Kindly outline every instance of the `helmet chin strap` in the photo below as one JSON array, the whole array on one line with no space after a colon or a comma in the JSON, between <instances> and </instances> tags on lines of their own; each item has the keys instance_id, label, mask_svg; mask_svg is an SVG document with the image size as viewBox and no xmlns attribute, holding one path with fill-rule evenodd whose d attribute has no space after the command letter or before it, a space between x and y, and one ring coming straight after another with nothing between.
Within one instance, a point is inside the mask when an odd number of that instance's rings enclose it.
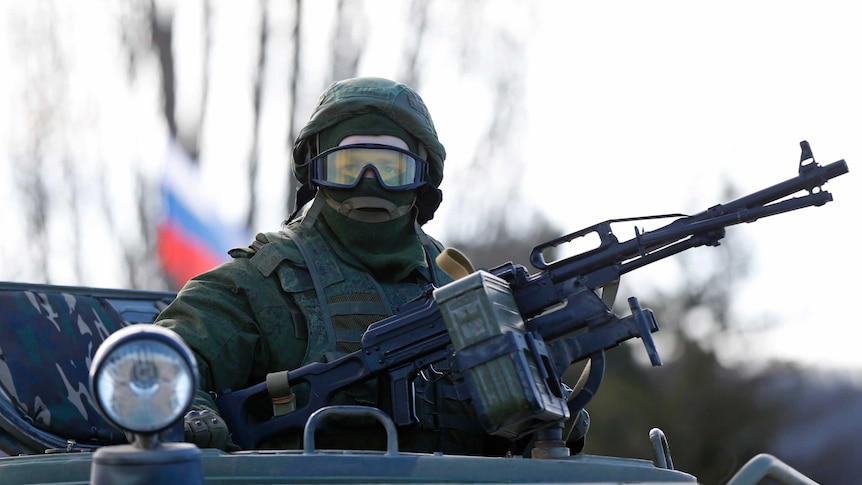
<instances>
[{"instance_id":1,"label":"helmet chin strap","mask_svg":"<svg viewBox=\"0 0 862 485\"><path fill-rule=\"evenodd\" d=\"M397 206L390 201L379 197L363 196L352 197L342 202L339 202L333 199L328 195L324 193L326 203L339 214L356 221L368 223L375 223L391 221L407 214L412 210L415 204L415 197L409 205Z\"/></svg>"}]
</instances>

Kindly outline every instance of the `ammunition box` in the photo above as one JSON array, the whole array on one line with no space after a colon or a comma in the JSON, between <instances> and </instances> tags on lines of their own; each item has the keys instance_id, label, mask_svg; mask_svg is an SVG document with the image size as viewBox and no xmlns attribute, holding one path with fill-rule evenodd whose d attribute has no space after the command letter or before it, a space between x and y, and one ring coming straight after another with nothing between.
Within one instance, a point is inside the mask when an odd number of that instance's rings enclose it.
<instances>
[{"instance_id":1,"label":"ammunition box","mask_svg":"<svg viewBox=\"0 0 862 485\"><path fill-rule=\"evenodd\" d=\"M485 271L478 271L468 276L435 290L434 296L453 343L459 368L462 373L479 418L486 432L512 439L533 431L545 424L567 418L569 413L557 378L548 366L543 342L526 335L523 322L507 282Z\"/></svg>"}]
</instances>

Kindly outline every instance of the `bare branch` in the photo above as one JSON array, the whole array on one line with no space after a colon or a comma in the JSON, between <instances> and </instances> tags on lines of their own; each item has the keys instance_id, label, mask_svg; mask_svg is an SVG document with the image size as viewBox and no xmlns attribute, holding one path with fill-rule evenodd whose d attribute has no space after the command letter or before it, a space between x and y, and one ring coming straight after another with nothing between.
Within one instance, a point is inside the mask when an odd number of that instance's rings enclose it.
<instances>
[{"instance_id":1,"label":"bare branch","mask_svg":"<svg viewBox=\"0 0 862 485\"><path fill-rule=\"evenodd\" d=\"M261 119L262 87L266 62L266 53L267 41L269 33L268 4L267 0L260 0L260 21L258 43L258 59L256 76L253 89L253 120L252 137L249 158L249 207L246 222L246 227L253 227L256 210L256 193L255 186L258 177L259 159L259 147Z\"/></svg>"},{"instance_id":2,"label":"bare branch","mask_svg":"<svg viewBox=\"0 0 862 485\"><path fill-rule=\"evenodd\" d=\"M163 115L168 127L170 135L176 139L178 133L175 113L176 101L174 65L172 48L173 37L170 18L166 20L160 15L154 0L152 0L150 12L151 43L159 58L163 98Z\"/></svg>"},{"instance_id":3,"label":"bare branch","mask_svg":"<svg viewBox=\"0 0 862 485\"><path fill-rule=\"evenodd\" d=\"M295 0L295 10L293 32L292 36L293 44L293 53L292 72L289 78L288 90L290 106L287 123L287 143L288 153L292 153L293 140L297 137L297 130L295 122L297 116L298 106L297 100L298 94L298 80L301 75L302 19L302 0ZM286 183L287 194L294 192L294 180L291 171L288 171ZM291 213L294 208L291 205L291 197L287 197L287 213Z\"/></svg>"},{"instance_id":4,"label":"bare branch","mask_svg":"<svg viewBox=\"0 0 862 485\"><path fill-rule=\"evenodd\" d=\"M333 56L332 68L327 85L339 80L355 77L360 59L363 51L366 24L359 14L361 5L353 0L338 0L336 10L336 22L333 34L332 44Z\"/></svg>"},{"instance_id":5,"label":"bare branch","mask_svg":"<svg viewBox=\"0 0 862 485\"><path fill-rule=\"evenodd\" d=\"M401 76L401 81L415 89L420 90L421 74L421 66L420 59L425 45L428 28L429 18L429 9L432 2L429 0L413 0L410 5L408 36L405 40L405 65L404 70Z\"/></svg>"}]
</instances>

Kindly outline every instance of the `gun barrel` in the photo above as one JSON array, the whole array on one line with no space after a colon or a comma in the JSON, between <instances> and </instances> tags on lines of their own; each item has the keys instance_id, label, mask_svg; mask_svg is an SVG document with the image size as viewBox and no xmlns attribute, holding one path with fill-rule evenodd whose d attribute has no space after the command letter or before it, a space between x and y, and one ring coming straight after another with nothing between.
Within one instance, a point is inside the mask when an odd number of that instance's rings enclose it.
<instances>
[{"instance_id":1,"label":"gun barrel","mask_svg":"<svg viewBox=\"0 0 862 485\"><path fill-rule=\"evenodd\" d=\"M727 203L715 206L691 217L695 219L712 217L716 212L729 213L766 205L804 190L811 192L821 188L826 182L849 171L846 161L840 160L821 167L815 163L800 166L799 175L787 180Z\"/></svg>"},{"instance_id":2,"label":"gun barrel","mask_svg":"<svg viewBox=\"0 0 862 485\"><path fill-rule=\"evenodd\" d=\"M565 282L573 278L584 277L602 268L604 272L592 283L585 283L594 288L617 279L621 275L644 264L623 264L636 258L644 259L647 255L694 235L700 236L699 240L685 248L706 244L714 244L725 235L720 230L725 227L810 206L820 206L832 200L830 193L819 189L829 180L848 172L848 165L843 159L823 166L812 163L800 166L800 175L724 204L719 204L692 216L681 217L658 229L637 234L635 238L626 241L609 243L598 249L583 253L549 264L543 272L548 272L555 284ZM810 194L794 198L787 198L805 190ZM680 251L667 251L664 258ZM662 258L650 257L650 262ZM602 227L607 224L598 224L592 227Z\"/></svg>"}]
</instances>

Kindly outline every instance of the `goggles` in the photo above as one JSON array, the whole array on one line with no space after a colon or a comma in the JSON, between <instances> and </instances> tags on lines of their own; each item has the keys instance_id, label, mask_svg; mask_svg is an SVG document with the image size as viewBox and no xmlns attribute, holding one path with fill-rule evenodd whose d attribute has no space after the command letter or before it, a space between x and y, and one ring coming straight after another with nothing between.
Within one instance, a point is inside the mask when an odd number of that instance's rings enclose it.
<instances>
[{"instance_id":1,"label":"goggles","mask_svg":"<svg viewBox=\"0 0 862 485\"><path fill-rule=\"evenodd\" d=\"M425 184L428 177L428 163L411 152L394 146L375 144L352 144L333 148L318 155L311 160L311 181L318 185L337 188L351 188L356 186L362 179L367 169L373 170L382 186L390 190L408 190Z\"/></svg>"}]
</instances>

